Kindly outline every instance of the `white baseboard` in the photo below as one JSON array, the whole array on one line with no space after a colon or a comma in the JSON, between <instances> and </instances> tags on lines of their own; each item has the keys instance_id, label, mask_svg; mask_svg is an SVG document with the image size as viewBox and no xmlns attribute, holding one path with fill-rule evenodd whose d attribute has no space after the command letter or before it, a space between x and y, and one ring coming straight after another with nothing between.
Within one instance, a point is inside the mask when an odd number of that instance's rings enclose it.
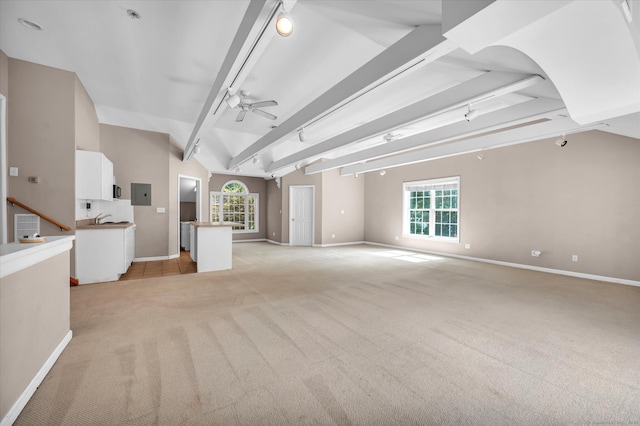
<instances>
[{"instance_id":1,"label":"white baseboard","mask_svg":"<svg viewBox=\"0 0 640 426\"><path fill-rule=\"evenodd\" d=\"M268 243L282 246L285 245L290 245L287 243L283 243L268 239L266 239L266 243L267 241Z\"/></svg>"},{"instance_id":2,"label":"white baseboard","mask_svg":"<svg viewBox=\"0 0 640 426\"><path fill-rule=\"evenodd\" d=\"M173 257L169 256L157 256L155 257L150 257L134 258L133 262L143 262L156 261L169 260ZM179 257L179 254L174 257L173 258L175 258Z\"/></svg>"},{"instance_id":3,"label":"white baseboard","mask_svg":"<svg viewBox=\"0 0 640 426\"><path fill-rule=\"evenodd\" d=\"M263 238L261 239L253 239L237 240L233 240L232 243L237 243L254 242L263 242L268 241L267 239Z\"/></svg>"},{"instance_id":4,"label":"white baseboard","mask_svg":"<svg viewBox=\"0 0 640 426\"><path fill-rule=\"evenodd\" d=\"M365 242L363 241L357 241L353 242L334 243L330 244L320 244L318 245L314 244L314 247L323 247L321 248L330 247L343 246L354 245L358 245L365 244Z\"/></svg>"},{"instance_id":5,"label":"white baseboard","mask_svg":"<svg viewBox=\"0 0 640 426\"><path fill-rule=\"evenodd\" d=\"M495 260L440 252L434 251L423 250L415 248L402 246L370 242L364 242L364 244L400 249L442 256L493 264L517 268L568 276L593 280L640 287L640 281L629 280L620 278L603 276L556 269L535 266Z\"/></svg>"},{"instance_id":6,"label":"white baseboard","mask_svg":"<svg viewBox=\"0 0 640 426\"><path fill-rule=\"evenodd\" d=\"M52 353L14 404L5 416L0 423L0 426L9 426L13 424L28 402L44 379L72 338L72 332L70 329Z\"/></svg>"}]
</instances>

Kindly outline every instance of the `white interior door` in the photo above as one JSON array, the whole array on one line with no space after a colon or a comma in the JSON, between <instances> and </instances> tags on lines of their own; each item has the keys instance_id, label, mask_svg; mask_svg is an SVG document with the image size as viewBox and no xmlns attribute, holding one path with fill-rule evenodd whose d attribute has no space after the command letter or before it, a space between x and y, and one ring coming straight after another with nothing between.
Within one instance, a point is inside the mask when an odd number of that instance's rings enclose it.
<instances>
[{"instance_id":1,"label":"white interior door","mask_svg":"<svg viewBox=\"0 0 640 426\"><path fill-rule=\"evenodd\" d=\"M290 197L289 201L290 207L290 245L297 246L313 246L314 214L314 186L290 186Z\"/></svg>"}]
</instances>

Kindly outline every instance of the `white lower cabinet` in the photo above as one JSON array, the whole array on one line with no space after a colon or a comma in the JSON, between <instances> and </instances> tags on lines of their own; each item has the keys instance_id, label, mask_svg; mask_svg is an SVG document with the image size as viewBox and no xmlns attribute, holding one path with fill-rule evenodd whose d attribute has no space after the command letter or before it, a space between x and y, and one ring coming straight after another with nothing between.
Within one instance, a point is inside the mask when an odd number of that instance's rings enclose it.
<instances>
[{"instance_id":1,"label":"white lower cabinet","mask_svg":"<svg viewBox=\"0 0 640 426\"><path fill-rule=\"evenodd\" d=\"M135 254L135 225L124 228L76 229L76 274L80 284L85 284L118 280L121 274L125 273L133 261Z\"/></svg>"}]
</instances>

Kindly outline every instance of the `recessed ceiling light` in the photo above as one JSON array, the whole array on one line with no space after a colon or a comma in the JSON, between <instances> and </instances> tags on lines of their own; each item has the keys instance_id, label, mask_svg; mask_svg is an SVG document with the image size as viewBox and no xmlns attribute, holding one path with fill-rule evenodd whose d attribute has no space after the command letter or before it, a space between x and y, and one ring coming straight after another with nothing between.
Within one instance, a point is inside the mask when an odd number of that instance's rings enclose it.
<instances>
[{"instance_id":1,"label":"recessed ceiling light","mask_svg":"<svg viewBox=\"0 0 640 426\"><path fill-rule=\"evenodd\" d=\"M136 11L132 9L127 9L127 13L130 18L135 19L140 19L141 17L141 15Z\"/></svg>"},{"instance_id":2,"label":"recessed ceiling light","mask_svg":"<svg viewBox=\"0 0 640 426\"><path fill-rule=\"evenodd\" d=\"M18 19L19 23L28 28L35 30L42 30L42 27L38 24L34 22L23 18L20 18Z\"/></svg>"}]
</instances>

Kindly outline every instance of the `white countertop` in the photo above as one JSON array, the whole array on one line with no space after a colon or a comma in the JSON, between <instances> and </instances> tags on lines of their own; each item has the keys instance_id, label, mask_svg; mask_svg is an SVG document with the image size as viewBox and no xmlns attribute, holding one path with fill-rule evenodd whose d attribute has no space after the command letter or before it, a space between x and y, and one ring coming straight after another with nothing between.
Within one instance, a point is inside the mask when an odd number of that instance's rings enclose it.
<instances>
[{"instance_id":1,"label":"white countertop","mask_svg":"<svg viewBox=\"0 0 640 426\"><path fill-rule=\"evenodd\" d=\"M0 245L0 278L7 276L47 259L71 249L75 238L74 234L69 236L45 236L45 242L39 243L21 243L17 242Z\"/></svg>"}]
</instances>

